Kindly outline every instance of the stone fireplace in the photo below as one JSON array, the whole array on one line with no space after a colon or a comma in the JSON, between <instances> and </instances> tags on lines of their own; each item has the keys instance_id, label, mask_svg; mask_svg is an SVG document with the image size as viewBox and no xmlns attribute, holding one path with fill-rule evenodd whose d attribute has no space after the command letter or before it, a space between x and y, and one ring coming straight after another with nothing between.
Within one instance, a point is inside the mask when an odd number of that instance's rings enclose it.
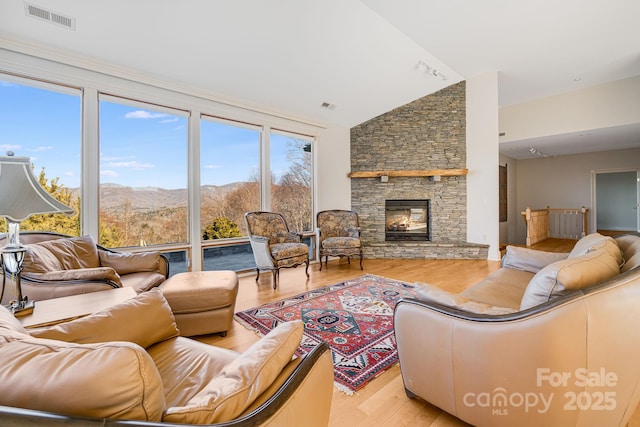
<instances>
[{"instance_id":1,"label":"stone fireplace","mask_svg":"<svg viewBox=\"0 0 640 427\"><path fill-rule=\"evenodd\" d=\"M364 256L370 258L432 258L487 259L488 245L466 243L467 226L466 143L465 82L460 82L365 122L351 129L351 177L352 209L359 213ZM426 237L418 239L387 239L388 219L386 209L386 200L428 200L428 216ZM452 170L465 172L448 174Z\"/></svg>"}]
</instances>

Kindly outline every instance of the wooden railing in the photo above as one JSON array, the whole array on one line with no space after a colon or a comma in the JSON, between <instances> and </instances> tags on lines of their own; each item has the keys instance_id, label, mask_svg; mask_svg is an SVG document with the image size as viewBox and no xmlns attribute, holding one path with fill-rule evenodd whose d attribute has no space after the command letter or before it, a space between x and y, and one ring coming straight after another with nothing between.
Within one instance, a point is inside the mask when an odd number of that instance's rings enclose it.
<instances>
[{"instance_id":1,"label":"wooden railing","mask_svg":"<svg viewBox=\"0 0 640 427\"><path fill-rule=\"evenodd\" d=\"M568 239L577 240L583 237L587 234L587 218L588 208L583 207L578 209L568 208L550 208L533 210L528 207L522 214L526 224L527 230L526 245L530 246L548 238Z\"/></svg>"}]
</instances>

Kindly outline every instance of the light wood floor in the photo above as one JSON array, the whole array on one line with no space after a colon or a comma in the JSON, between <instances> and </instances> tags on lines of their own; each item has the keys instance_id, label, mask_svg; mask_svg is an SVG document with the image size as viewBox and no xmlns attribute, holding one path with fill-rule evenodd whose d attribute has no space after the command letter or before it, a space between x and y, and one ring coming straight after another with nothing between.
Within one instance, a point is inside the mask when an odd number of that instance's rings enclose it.
<instances>
[{"instance_id":1,"label":"light wood floor","mask_svg":"<svg viewBox=\"0 0 640 427\"><path fill-rule=\"evenodd\" d=\"M279 288L273 291L270 274L262 274L256 285L255 275L241 276L236 307L237 312L272 301L281 299L316 288L358 277L364 274L373 274L412 283L417 281L426 282L454 292L458 292L474 284L491 272L499 268L499 262L482 260L364 260L364 271L360 270L357 262L348 263L344 260L329 261L329 268L318 272L318 263L309 267L310 279L306 279L303 267L281 270ZM390 426L458 427L469 425L419 399L408 399L405 394L399 367L396 365L368 384L354 396L348 396L334 389L330 421L330 427ZM211 336L199 337L204 342L242 352L260 337L235 322L227 337ZM640 411L636 411L628 427L640 427Z\"/></svg>"}]
</instances>

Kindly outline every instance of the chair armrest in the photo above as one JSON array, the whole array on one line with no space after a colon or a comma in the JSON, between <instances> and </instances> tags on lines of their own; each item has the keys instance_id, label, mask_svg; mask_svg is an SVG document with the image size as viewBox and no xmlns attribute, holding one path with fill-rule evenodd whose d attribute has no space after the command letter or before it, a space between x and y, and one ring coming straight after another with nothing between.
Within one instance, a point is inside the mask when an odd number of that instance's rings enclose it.
<instances>
[{"instance_id":1,"label":"chair armrest","mask_svg":"<svg viewBox=\"0 0 640 427\"><path fill-rule=\"evenodd\" d=\"M269 239L263 236L258 236L254 235L250 237L250 241L256 264L257 267L262 268L273 268L274 264L271 254L269 246Z\"/></svg>"},{"instance_id":2,"label":"chair armrest","mask_svg":"<svg viewBox=\"0 0 640 427\"><path fill-rule=\"evenodd\" d=\"M50 283L71 285L75 283L98 282L102 282L110 284L114 287L122 287L120 277L113 268L107 267L94 267L96 268L72 269L68 270L52 271L44 273L26 273L20 276L22 280L43 284L50 284Z\"/></svg>"}]
</instances>

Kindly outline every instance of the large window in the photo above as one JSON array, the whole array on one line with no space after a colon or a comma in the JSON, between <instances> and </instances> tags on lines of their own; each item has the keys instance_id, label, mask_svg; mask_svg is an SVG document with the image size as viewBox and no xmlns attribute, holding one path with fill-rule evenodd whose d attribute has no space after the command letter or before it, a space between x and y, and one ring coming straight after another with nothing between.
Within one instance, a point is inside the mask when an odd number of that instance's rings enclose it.
<instances>
[{"instance_id":1,"label":"large window","mask_svg":"<svg viewBox=\"0 0 640 427\"><path fill-rule=\"evenodd\" d=\"M201 153L200 157L201 185L201 232L202 240L210 240L248 236L244 220L244 212L258 210L260 206L259 178L260 174L260 132L259 128L204 117L201 121Z\"/></svg>"},{"instance_id":2,"label":"large window","mask_svg":"<svg viewBox=\"0 0 640 427\"><path fill-rule=\"evenodd\" d=\"M312 230L313 222L312 191L312 139L304 136L288 133L272 131L270 137L271 196L271 204L272 210L282 213L285 217L291 230L302 232Z\"/></svg>"},{"instance_id":3,"label":"large window","mask_svg":"<svg viewBox=\"0 0 640 427\"><path fill-rule=\"evenodd\" d=\"M0 150L4 156L10 150L17 156L30 158L34 168L34 173L43 187L58 200L75 209L75 213L70 216L62 214L34 215L21 223L21 229L26 230L50 231L73 235L79 235L81 231L79 216L80 208L81 160L81 93L79 89L72 88L0 75ZM6 231L6 223L0 220L0 231Z\"/></svg>"},{"instance_id":4,"label":"large window","mask_svg":"<svg viewBox=\"0 0 640 427\"><path fill-rule=\"evenodd\" d=\"M57 83L0 73L0 151L30 158L42 185L61 201L75 209L75 215L49 215L33 216L20 224L24 230L44 230L73 235L90 234L105 247L136 251L146 246L153 246L171 257L171 272L218 269L247 270L255 267L244 221L244 212L256 210L278 211L284 214L292 230L309 233L306 239L312 255L313 204L312 159L315 127L292 122L293 132L287 130L288 120L249 111L238 111L218 103L114 78L109 80L109 95L101 91L102 75L81 71L90 77L83 86L73 87L74 72ZM201 115L211 106L217 117ZM130 89L135 90L136 100L126 97ZM5 221L0 221L0 233L6 229ZM201 188L190 188L190 183L199 182ZM200 206L199 210L190 209L189 202ZM199 180L192 174L200 170Z\"/></svg>"},{"instance_id":5,"label":"large window","mask_svg":"<svg viewBox=\"0 0 640 427\"><path fill-rule=\"evenodd\" d=\"M123 247L188 243L187 186L187 120L186 113L146 104L134 103L107 96L101 96L99 105L100 135L100 243L108 247Z\"/></svg>"}]
</instances>

